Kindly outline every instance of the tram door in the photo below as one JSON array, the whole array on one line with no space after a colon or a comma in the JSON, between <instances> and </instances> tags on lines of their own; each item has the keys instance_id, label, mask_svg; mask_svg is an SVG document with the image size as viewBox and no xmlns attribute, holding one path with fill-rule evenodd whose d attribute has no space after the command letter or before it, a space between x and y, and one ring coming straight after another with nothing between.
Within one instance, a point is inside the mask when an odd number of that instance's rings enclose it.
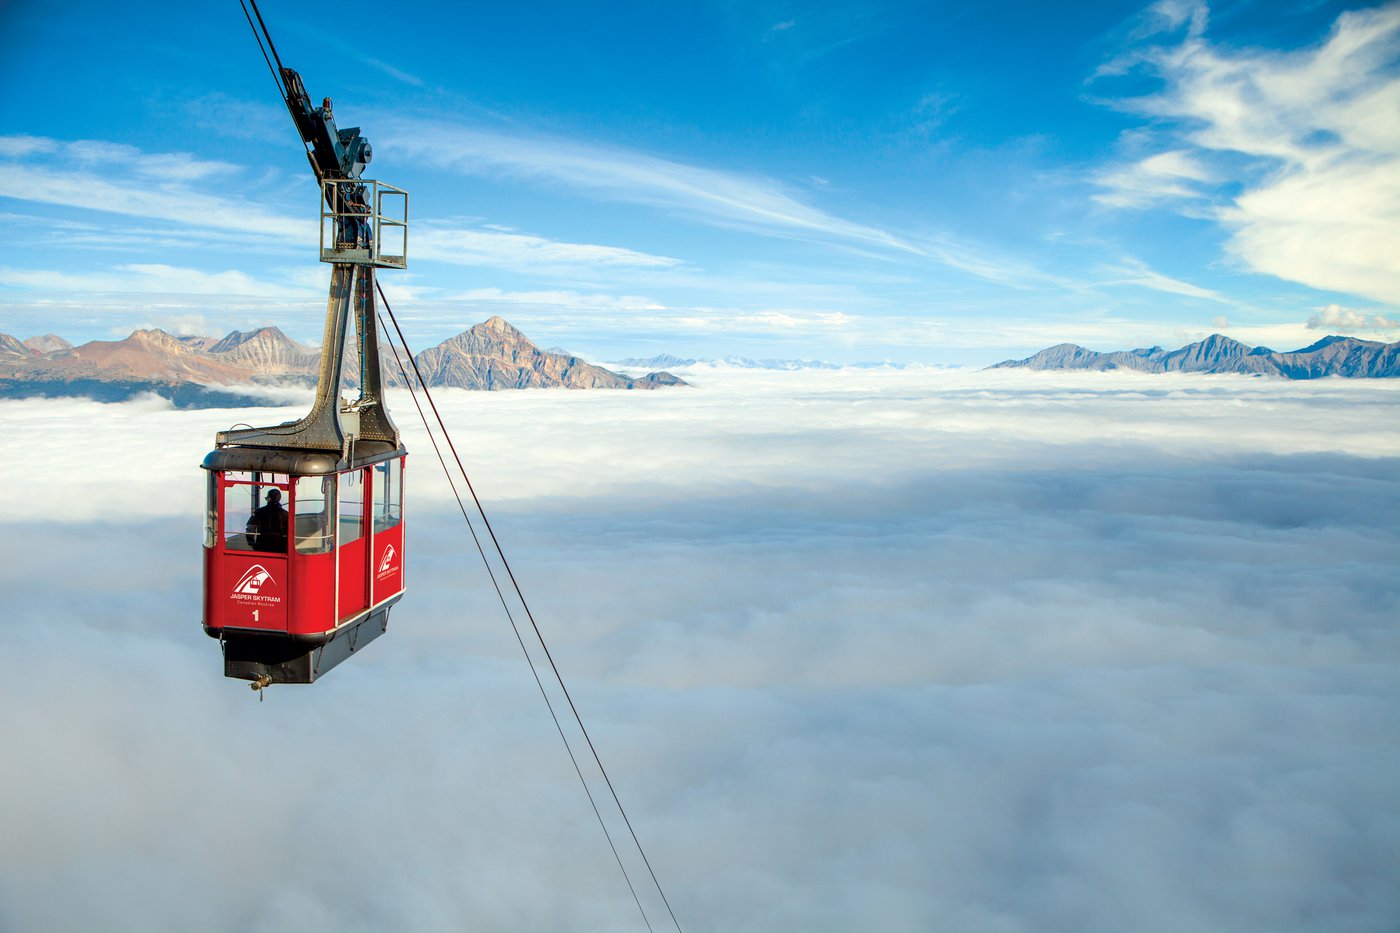
<instances>
[{"instance_id":1,"label":"tram door","mask_svg":"<svg viewBox=\"0 0 1400 933\"><path fill-rule=\"evenodd\" d=\"M369 472L372 478L370 523L372 528L371 569L372 602L377 603L404 589L403 565L402 488L404 459L397 457L375 465Z\"/></svg>"},{"instance_id":2,"label":"tram door","mask_svg":"<svg viewBox=\"0 0 1400 933\"><path fill-rule=\"evenodd\" d=\"M291 497L288 475L256 472L232 472L211 475L209 485L211 526L219 514L223 516L221 535L224 559L215 561L208 571L217 575L206 591L206 619L217 619L221 625L255 629L287 630L288 536L283 504ZM222 509L212 497L222 495ZM206 541L212 544L212 535L206 534Z\"/></svg>"},{"instance_id":3,"label":"tram door","mask_svg":"<svg viewBox=\"0 0 1400 933\"><path fill-rule=\"evenodd\" d=\"M338 621L354 615L369 607L369 545L366 534L366 501L368 497L367 470L361 469L338 474L338 539L337 543L338 581Z\"/></svg>"}]
</instances>

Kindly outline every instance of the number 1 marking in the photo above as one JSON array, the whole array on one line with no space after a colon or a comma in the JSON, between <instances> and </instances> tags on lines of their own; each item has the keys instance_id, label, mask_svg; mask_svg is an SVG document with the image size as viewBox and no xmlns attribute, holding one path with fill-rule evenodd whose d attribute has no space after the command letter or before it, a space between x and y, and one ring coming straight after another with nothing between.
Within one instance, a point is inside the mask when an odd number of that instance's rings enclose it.
<instances>
[{"instance_id":1,"label":"number 1 marking","mask_svg":"<svg viewBox=\"0 0 1400 933\"><path fill-rule=\"evenodd\" d=\"M259 614L260 610L256 609L253 612L253 618L254 622L259 621Z\"/></svg>"}]
</instances>

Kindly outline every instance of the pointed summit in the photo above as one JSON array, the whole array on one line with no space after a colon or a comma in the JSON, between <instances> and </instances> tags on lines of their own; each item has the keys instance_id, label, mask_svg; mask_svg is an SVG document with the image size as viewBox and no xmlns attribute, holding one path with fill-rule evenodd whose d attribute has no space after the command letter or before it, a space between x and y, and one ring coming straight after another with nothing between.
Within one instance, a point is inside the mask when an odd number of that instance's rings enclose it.
<instances>
[{"instance_id":1,"label":"pointed summit","mask_svg":"<svg viewBox=\"0 0 1400 933\"><path fill-rule=\"evenodd\" d=\"M17 338L7 334L0 334L0 355L12 357L18 360L28 360L35 355L35 351Z\"/></svg>"},{"instance_id":2,"label":"pointed summit","mask_svg":"<svg viewBox=\"0 0 1400 933\"><path fill-rule=\"evenodd\" d=\"M72 348L72 344L66 340L53 334L47 334L40 336L32 337L22 341L24 345L41 354L49 354Z\"/></svg>"},{"instance_id":3,"label":"pointed summit","mask_svg":"<svg viewBox=\"0 0 1400 933\"><path fill-rule=\"evenodd\" d=\"M593 365L573 355L543 351L500 316L492 317L418 355L417 360L429 384L474 389L543 388L547 387L648 389L660 386L686 384L667 373L654 373L642 378L634 378Z\"/></svg>"},{"instance_id":4,"label":"pointed summit","mask_svg":"<svg viewBox=\"0 0 1400 933\"><path fill-rule=\"evenodd\" d=\"M265 377L303 376L308 371L314 372L319 360L319 353L294 341L274 325L246 332L234 331L208 348L206 352L223 362L247 368L257 375Z\"/></svg>"},{"instance_id":5,"label":"pointed summit","mask_svg":"<svg viewBox=\"0 0 1400 933\"><path fill-rule=\"evenodd\" d=\"M473 332L480 332L500 338L517 339L525 339L524 335L500 316L493 316L469 329Z\"/></svg>"}]
</instances>

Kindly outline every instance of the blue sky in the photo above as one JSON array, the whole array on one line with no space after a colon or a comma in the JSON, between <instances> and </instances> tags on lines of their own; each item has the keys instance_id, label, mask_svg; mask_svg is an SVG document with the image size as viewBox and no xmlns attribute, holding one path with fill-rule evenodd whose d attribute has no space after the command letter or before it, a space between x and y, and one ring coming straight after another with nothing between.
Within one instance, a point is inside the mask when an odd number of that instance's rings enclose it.
<instances>
[{"instance_id":1,"label":"blue sky","mask_svg":"<svg viewBox=\"0 0 1400 933\"><path fill-rule=\"evenodd\" d=\"M415 344L424 347L497 313L538 341L602 359L663 353L986 363L1069 339L1099 349L1186 342L1217 331L1287 350L1331 332L1400 340L1400 4L1158 2L1154 3L947 5L933 3L417 4L337 20L279 0L262 6L284 62L302 73L312 97L333 96L340 125L360 125L376 148L371 175L411 191L410 269L382 276ZM140 325L211 334L273 322L303 341L318 339L327 269L315 259L315 184L238 4L18 2L0 10L0 207L10 236L0 267L0 330L22 337L52 331L76 340L122 336Z\"/></svg>"}]
</instances>

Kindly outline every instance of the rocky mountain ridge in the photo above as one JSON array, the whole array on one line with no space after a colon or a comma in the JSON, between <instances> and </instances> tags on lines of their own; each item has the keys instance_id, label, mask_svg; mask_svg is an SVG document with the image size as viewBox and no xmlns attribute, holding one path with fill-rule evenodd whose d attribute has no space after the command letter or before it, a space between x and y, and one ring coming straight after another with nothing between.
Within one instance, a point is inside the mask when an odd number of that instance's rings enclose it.
<instances>
[{"instance_id":1,"label":"rocky mountain ridge","mask_svg":"<svg viewBox=\"0 0 1400 933\"><path fill-rule=\"evenodd\" d=\"M1124 369L1150 373L1171 372L1240 373L1298 379L1338 376L1357 378L1400 378L1400 342L1388 344L1351 337L1331 335L1299 350L1280 352L1263 346L1252 347L1218 333L1200 341L1170 351L1157 347L1103 353L1067 343L1050 347L1022 360L1008 360L987 368L1022 368L1036 370L1089 370L1100 371Z\"/></svg>"},{"instance_id":2,"label":"rocky mountain ridge","mask_svg":"<svg viewBox=\"0 0 1400 933\"><path fill-rule=\"evenodd\" d=\"M222 338L199 336L177 337L156 329L138 331L120 341L93 341L77 346L51 334L23 341L0 333L0 398L45 395L87 395L110 401L149 391L174 399L197 400L203 389L221 405L236 397L236 387L251 385L314 385L321 352L292 340L274 326L246 332L235 331ZM638 378L604 369L574 356L541 350L502 318L494 317L414 357L429 386L491 390L546 387L644 389L687 384L667 372L652 372ZM388 347L381 348L381 367L385 381L392 386L403 384ZM352 362L344 375L349 386L358 383L358 366Z\"/></svg>"}]
</instances>

